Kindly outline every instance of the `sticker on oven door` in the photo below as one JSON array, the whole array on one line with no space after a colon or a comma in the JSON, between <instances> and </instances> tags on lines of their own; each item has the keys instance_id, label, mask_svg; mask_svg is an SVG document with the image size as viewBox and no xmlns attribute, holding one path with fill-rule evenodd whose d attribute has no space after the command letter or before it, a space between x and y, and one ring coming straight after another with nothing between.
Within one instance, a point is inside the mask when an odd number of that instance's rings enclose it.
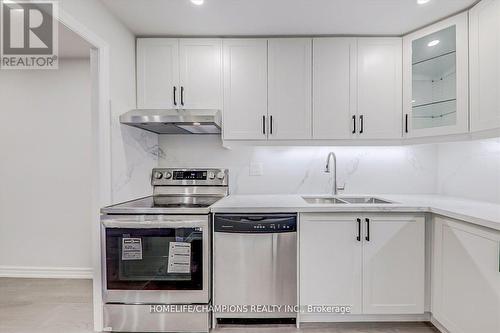
<instances>
[{"instance_id":1,"label":"sticker on oven door","mask_svg":"<svg viewBox=\"0 0 500 333\"><path fill-rule=\"evenodd\" d=\"M142 239L140 238L122 238L122 260L142 260Z\"/></svg>"},{"instance_id":2,"label":"sticker on oven door","mask_svg":"<svg viewBox=\"0 0 500 333\"><path fill-rule=\"evenodd\" d=\"M191 249L191 243L185 242L170 242L169 248L169 252L167 273L190 273Z\"/></svg>"}]
</instances>

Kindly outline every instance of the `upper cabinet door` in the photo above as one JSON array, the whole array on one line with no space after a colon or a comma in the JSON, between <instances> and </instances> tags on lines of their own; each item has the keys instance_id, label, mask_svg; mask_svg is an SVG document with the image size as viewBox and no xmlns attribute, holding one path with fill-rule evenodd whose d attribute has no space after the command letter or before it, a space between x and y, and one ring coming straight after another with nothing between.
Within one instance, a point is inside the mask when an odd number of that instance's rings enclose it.
<instances>
[{"instance_id":1,"label":"upper cabinet door","mask_svg":"<svg viewBox=\"0 0 500 333\"><path fill-rule=\"evenodd\" d=\"M265 140L267 136L267 53L267 39L228 39L223 41L224 105L223 117L224 127L223 135L225 140Z\"/></svg>"},{"instance_id":2,"label":"upper cabinet door","mask_svg":"<svg viewBox=\"0 0 500 333\"><path fill-rule=\"evenodd\" d=\"M358 131L360 139L386 139L401 138L402 134L402 88L402 42L400 38L358 38L358 57L357 66L358 76L357 89Z\"/></svg>"},{"instance_id":3,"label":"upper cabinet door","mask_svg":"<svg viewBox=\"0 0 500 333\"><path fill-rule=\"evenodd\" d=\"M356 64L356 38L315 38L313 42L313 139L348 139L356 136L356 106L355 102Z\"/></svg>"},{"instance_id":4,"label":"upper cabinet door","mask_svg":"<svg viewBox=\"0 0 500 333\"><path fill-rule=\"evenodd\" d=\"M220 39L181 39L179 43L180 47L180 93L179 102L181 108L192 109L221 109L222 105L222 51L222 43Z\"/></svg>"},{"instance_id":5,"label":"upper cabinet door","mask_svg":"<svg viewBox=\"0 0 500 333\"><path fill-rule=\"evenodd\" d=\"M154 38L143 38L137 40L137 107L147 109L164 109L175 108L179 106L179 64L178 39Z\"/></svg>"},{"instance_id":6,"label":"upper cabinet door","mask_svg":"<svg viewBox=\"0 0 500 333\"><path fill-rule=\"evenodd\" d=\"M470 100L471 131L478 131L496 128L500 127L500 0L483 0L470 10L469 22L470 82Z\"/></svg>"},{"instance_id":7,"label":"upper cabinet door","mask_svg":"<svg viewBox=\"0 0 500 333\"><path fill-rule=\"evenodd\" d=\"M268 92L269 104L269 139L311 139L311 98L312 92L311 87L312 65L312 39L306 38L286 38L284 39L270 39L268 56L269 66L268 80L269 88Z\"/></svg>"},{"instance_id":8,"label":"upper cabinet door","mask_svg":"<svg viewBox=\"0 0 500 333\"><path fill-rule=\"evenodd\" d=\"M462 13L411 34L404 37L404 135L410 137L416 137L468 133L468 50L467 13Z\"/></svg>"}]
</instances>

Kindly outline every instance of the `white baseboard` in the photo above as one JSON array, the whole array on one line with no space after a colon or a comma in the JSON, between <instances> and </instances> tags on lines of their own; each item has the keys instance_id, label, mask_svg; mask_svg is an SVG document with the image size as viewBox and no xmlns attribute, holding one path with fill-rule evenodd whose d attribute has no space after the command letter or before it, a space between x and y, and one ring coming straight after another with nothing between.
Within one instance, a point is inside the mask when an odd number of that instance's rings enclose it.
<instances>
[{"instance_id":1,"label":"white baseboard","mask_svg":"<svg viewBox=\"0 0 500 333\"><path fill-rule=\"evenodd\" d=\"M430 322L437 328L439 332L444 333L449 333L449 331L438 321L432 316Z\"/></svg>"},{"instance_id":2,"label":"white baseboard","mask_svg":"<svg viewBox=\"0 0 500 333\"><path fill-rule=\"evenodd\" d=\"M426 322L430 321L430 313L425 313L423 314L383 315L356 315L348 314L350 315L314 314L300 314L299 322L303 323L308 323L345 322Z\"/></svg>"},{"instance_id":3,"label":"white baseboard","mask_svg":"<svg viewBox=\"0 0 500 333\"><path fill-rule=\"evenodd\" d=\"M78 279L93 279L93 269L84 267L41 267L19 266L0 266L0 277L32 278L55 278Z\"/></svg>"}]
</instances>

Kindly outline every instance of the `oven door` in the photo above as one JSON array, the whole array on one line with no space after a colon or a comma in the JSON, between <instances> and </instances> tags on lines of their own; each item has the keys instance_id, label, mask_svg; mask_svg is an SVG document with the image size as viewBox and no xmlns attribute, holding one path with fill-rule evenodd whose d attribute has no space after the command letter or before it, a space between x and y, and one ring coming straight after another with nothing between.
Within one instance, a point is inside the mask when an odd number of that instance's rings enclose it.
<instances>
[{"instance_id":1,"label":"oven door","mask_svg":"<svg viewBox=\"0 0 500 333\"><path fill-rule=\"evenodd\" d=\"M146 304L176 304L209 303L209 255L210 243L209 218L206 214L202 216L159 216L111 217L103 218L102 224L103 256L103 295L105 303Z\"/></svg>"}]
</instances>

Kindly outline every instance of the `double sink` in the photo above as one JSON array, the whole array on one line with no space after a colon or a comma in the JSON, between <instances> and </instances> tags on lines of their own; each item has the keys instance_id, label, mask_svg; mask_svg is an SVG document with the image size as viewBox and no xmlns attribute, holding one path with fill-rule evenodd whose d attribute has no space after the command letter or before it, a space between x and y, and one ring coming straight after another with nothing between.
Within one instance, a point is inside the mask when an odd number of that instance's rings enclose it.
<instances>
[{"instance_id":1,"label":"double sink","mask_svg":"<svg viewBox=\"0 0 500 333\"><path fill-rule=\"evenodd\" d=\"M320 197L304 196L302 197L308 204L341 204L339 205L346 204L394 204L394 202L374 197Z\"/></svg>"}]
</instances>

